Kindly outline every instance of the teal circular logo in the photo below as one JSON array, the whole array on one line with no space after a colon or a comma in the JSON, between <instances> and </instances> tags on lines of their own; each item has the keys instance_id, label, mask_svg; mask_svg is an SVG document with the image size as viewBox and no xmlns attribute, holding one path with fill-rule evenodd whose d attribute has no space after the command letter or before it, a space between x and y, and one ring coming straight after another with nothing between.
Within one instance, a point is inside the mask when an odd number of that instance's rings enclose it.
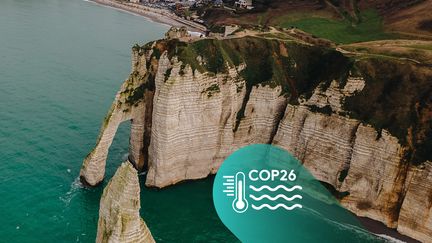
<instances>
[{"instance_id":1,"label":"teal circular logo","mask_svg":"<svg viewBox=\"0 0 432 243\"><path fill-rule=\"evenodd\" d=\"M242 148L235 152L226 159L217 172L213 187L213 199L216 210L223 223L243 242L381 242L381 239L365 230L353 214L341 206L331 193L296 159L286 151L276 146L261 144L256 144Z\"/></svg>"}]
</instances>

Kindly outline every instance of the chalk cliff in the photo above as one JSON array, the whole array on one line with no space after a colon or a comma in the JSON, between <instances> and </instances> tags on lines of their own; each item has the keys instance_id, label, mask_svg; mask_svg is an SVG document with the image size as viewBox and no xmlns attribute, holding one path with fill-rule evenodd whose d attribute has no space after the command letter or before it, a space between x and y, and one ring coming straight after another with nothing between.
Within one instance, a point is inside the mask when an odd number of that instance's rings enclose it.
<instances>
[{"instance_id":1,"label":"chalk cliff","mask_svg":"<svg viewBox=\"0 0 432 243\"><path fill-rule=\"evenodd\" d=\"M145 223L139 214L140 204L140 189L137 171L128 160L122 164L117 171L105 189L101 198L99 216L98 229L96 242L101 243L107 242L114 243L134 242L149 243L155 242L150 232Z\"/></svg>"},{"instance_id":2,"label":"chalk cliff","mask_svg":"<svg viewBox=\"0 0 432 243\"><path fill-rule=\"evenodd\" d=\"M216 172L224 159L238 148L253 143L270 143L286 149L299 159L320 180L334 187L342 204L358 215L378 220L407 235L425 241L432 241L432 219L428 216L432 207L432 158L432 69L428 67L394 59L368 57L359 59L349 58L334 50L284 40L254 36L221 40L204 39L188 43L177 40L161 40L133 48L132 73L122 86L104 123L95 148L85 160L81 173L82 180L93 186L103 180L106 156L116 130L121 121L132 120L129 159L140 169L148 169L146 186L164 187L184 180L202 178Z\"/></svg>"}]
</instances>

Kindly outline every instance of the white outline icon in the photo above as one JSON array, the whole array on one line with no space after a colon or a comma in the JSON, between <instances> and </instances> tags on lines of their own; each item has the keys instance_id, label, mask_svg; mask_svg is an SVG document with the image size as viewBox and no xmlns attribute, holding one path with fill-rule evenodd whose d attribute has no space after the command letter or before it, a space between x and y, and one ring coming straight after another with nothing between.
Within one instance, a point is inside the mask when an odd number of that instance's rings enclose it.
<instances>
[{"instance_id":1,"label":"white outline icon","mask_svg":"<svg viewBox=\"0 0 432 243\"><path fill-rule=\"evenodd\" d=\"M240 213L242 213L246 211L248 207L248 202L246 199L245 191L246 187L246 178L244 173L242 172L238 172L235 177L235 198L233 201L232 206L235 212Z\"/></svg>"}]
</instances>

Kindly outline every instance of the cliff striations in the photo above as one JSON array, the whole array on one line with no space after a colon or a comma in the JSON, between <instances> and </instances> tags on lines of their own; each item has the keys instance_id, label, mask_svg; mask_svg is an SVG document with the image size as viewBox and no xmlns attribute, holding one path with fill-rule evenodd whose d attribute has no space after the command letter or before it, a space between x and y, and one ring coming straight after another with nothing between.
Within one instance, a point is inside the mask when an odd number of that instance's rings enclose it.
<instances>
[{"instance_id":1,"label":"cliff striations","mask_svg":"<svg viewBox=\"0 0 432 243\"><path fill-rule=\"evenodd\" d=\"M378 220L407 235L425 241L431 241L432 224L429 216L432 206L432 175L431 171L432 149L432 71L430 67L395 58L369 56L360 58L348 57L335 50L298 43L291 40L254 36L220 40L204 39L188 42L177 40L161 40L133 48L132 73L122 86L104 123L95 148L85 160L81 173L82 180L93 186L103 180L106 156L118 125L125 120L132 120L129 160L138 168L148 170L146 186L165 187L184 180L202 178L216 172L224 159L238 148L253 143L271 143L286 149L299 159L320 180L334 187L343 205L358 215Z\"/></svg>"},{"instance_id":2,"label":"cliff striations","mask_svg":"<svg viewBox=\"0 0 432 243\"><path fill-rule=\"evenodd\" d=\"M117 171L105 189L101 199L99 215L98 229L96 242L101 243L109 242L114 243L133 242L150 243L155 242L150 232L145 223L139 214L140 204L140 190L137 170L128 162L124 162Z\"/></svg>"}]
</instances>

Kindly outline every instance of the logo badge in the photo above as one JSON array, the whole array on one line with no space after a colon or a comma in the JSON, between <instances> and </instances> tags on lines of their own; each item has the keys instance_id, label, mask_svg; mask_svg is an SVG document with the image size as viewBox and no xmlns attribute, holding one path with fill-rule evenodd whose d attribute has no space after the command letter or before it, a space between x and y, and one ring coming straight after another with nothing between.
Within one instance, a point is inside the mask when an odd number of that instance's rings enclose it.
<instances>
[{"instance_id":1,"label":"logo badge","mask_svg":"<svg viewBox=\"0 0 432 243\"><path fill-rule=\"evenodd\" d=\"M355 216L350 212L342 207L330 192L296 159L285 150L271 145L255 144L240 149L228 157L220 167L215 179L213 187L213 199L216 210L223 223L243 242L382 242L377 237L364 230Z\"/></svg>"}]
</instances>

